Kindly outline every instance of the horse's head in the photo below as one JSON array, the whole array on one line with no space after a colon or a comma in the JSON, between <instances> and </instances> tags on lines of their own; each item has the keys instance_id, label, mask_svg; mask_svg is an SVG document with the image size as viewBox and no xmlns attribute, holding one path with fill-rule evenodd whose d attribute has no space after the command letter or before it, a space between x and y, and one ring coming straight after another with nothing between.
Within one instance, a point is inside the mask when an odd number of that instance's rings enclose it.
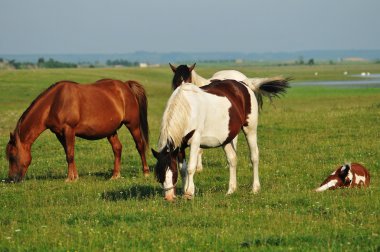
<instances>
[{"instance_id":1,"label":"horse's head","mask_svg":"<svg viewBox=\"0 0 380 252\"><path fill-rule=\"evenodd\" d=\"M172 82L172 86L173 90L175 89L183 83L191 83L192 81L191 77L191 73L195 67L195 62L192 66L188 67L187 65L180 65L177 67L176 67L169 63L170 66L174 74Z\"/></svg>"},{"instance_id":2,"label":"horse's head","mask_svg":"<svg viewBox=\"0 0 380 252\"><path fill-rule=\"evenodd\" d=\"M352 181L352 177L351 168L349 164L344 164L346 165L341 166L323 181L319 188L316 189L316 192L320 192L324 191L328 189L333 190L339 187L345 187L350 186L350 185Z\"/></svg>"},{"instance_id":3,"label":"horse's head","mask_svg":"<svg viewBox=\"0 0 380 252\"><path fill-rule=\"evenodd\" d=\"M6 150L6 155L7 159L9 162L9 172L8 174L10 181L18 182L22 180L26 172L29 165L30 165L31 159L30 150L29 152L25 150L25 149L20 141L18 136L12 133L10 133L10 139L7 145Z\"/></svg>"},{"instance_id":4,"label":"horse's head","mask_svg":"<svg viewBox=\"0 0 380 252\"><path fill-rule=\"evenodd\" d=\"M154 169L157 180L162 186L165 192L165 199L171 201L175 198L175 190L178 179L177 159L179 150L179 148L174 149L170 144L165 146L162 150L158 152L152 149L153 156L157 159L157 162Z\"/></svg>"}]
</instances>

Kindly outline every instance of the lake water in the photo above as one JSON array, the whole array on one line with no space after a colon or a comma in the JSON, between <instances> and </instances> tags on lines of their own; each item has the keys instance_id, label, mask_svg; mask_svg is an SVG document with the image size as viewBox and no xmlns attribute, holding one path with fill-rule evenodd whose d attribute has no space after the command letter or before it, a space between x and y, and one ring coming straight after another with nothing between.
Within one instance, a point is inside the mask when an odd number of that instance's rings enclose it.
<instances>
[{"instance_id":1,"label":"lake water","mask_svg":"<svg viewBox=\"0 0 380 252\"><path fill-rule=\"evenodd\" d=\"M364 78L362 79L353 80L331 81L314 81L300 82L294 83L293 87L294 86L336 86L363 87L361 88L373 87L380 88L380 74L373 74L369 75L364 75L366 76L358 75L350 75L352 76L360 78Z\"/></svg>"}]
</instances>

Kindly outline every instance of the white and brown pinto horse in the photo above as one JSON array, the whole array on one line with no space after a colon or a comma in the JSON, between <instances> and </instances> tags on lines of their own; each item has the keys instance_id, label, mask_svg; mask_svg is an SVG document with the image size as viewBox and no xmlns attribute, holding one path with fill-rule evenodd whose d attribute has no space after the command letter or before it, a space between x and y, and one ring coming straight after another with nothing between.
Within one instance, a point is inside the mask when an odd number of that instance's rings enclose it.
<instances>
[{"instance_id":1,"label":"white and brown pinto horse","mask_svg":"<svg viewBox=\"0 0 380 252\"><path fill-rule=\"evenodd\" d=\"M195 63L189 67L186 65L180 65L177 67L169 63L170 67L174 74L172 81L172 89L174 90L183 83L192 83L199 87L201 87L209 84L215 80L225 80L229 79L231 80L235 80L239 82L243 82L250 86L253 92L258 93L264 91L259 89L264 83L268 88L271 84L269 83L278 81L278 77L270 78L249 78L241 72L234 70L222 70L215 73L213 75L211 78L207 79L197 74L195 70L194 70L196 63ZM200 148L197 166L196 170L200 172L203 168L202 163L202 155L203 151ZM237 136L232 143L236 151L237 148ZM260 107L262 104L261 95L256 98L261 98L258 100Z\"/></svg>"},{"instance_id":2,"label":"white and brown pinto horse","mask_svg":"<svg viewBox=\"0 0 380 252\"><path fill-rule=\"evenodd\" d=\"M156 158L155 174L158 182L162 184L165 192L165 199L173 200L178 177L177 162L181 163L180 170L183 183L183 190L185 197L190 198L194 196L195 188L193 177L196 169L199 147L208 148L223 147L228 160L230 173L229 186L227 194L232 194L237 188L236 176L237 154L232 141L242 129L248 142L253 170L253 192L258 192L260 188L258 169L259 157L259 152L257 144L258 104L256 96L265 95L271 97L284 93L288 85L288 79L278 78L277 82L273 82L269 85L263 84L260 88L260 93L256 94L252 91L252 87L244 83L233 80L218 80L200 88L190 83L184 83L173 92L167 104L162 120L160 136L158 144L158 152L151 150ZM190 145L190 158L187 166L184 157L184 149Z\"/></svg>"},{"instance_id":3,"label":"white and brown pinto horse","mask_svg":"<svg viewBox=\"0 0 380 252\"><path fill-rule=\"evenodd\" d=\"M347 164L340 166L330 175L329 175L315 191L317 192L321 192L329 189L332 190L336 189L340 187L368 187L370 183L370 175L366 168L360 164L356 163Z\"/></svg>"},{"instance_id":4,"label":"white and brown pinto horse","mask_svg":"<svg viewBox=\"0 0 380 252\"><path fill-rule=\"evenodd\" d=\"M172 88L174 89L183 83L192 83L199 87L210 84L214 80L224 80L229 79L239 81L243 81L248 84L249 84L252 89L257 92L262 82L268 81L268 78L249 78L242 73L236 70L222 70L217 72L213 74L211 78L207 79L197 74L195 70L194 70L196 63L195 63L189 67L186 65L180 65L177 67L169 63L170 66L174 74L172 82Z\"/></svg>"}]
</instances>

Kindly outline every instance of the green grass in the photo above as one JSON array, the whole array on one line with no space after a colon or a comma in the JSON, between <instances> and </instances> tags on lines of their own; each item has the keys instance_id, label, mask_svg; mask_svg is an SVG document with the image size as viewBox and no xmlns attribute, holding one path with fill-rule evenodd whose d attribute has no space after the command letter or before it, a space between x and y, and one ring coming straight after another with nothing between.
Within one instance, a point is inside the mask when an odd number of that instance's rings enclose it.
<instances>
[{"instance_id":1,"label":"green grass","mask_svg":"<svg viewBox=\"0 0 380 252\"><path fill-rule=\"evenodd\" d=\"M0 183L0 251L99 251L103 250L122 251L130 250L139 251L258 251L285 250L308 251L378 251L380 247L380 193L379 189L380 161L380 88L298 87L294 84L287 95L271 104L266 102L259 118L260 175L262 190L257 196L250 193L252 178L247 147L243 135L239 136L238 159L238 190L233 196L225 196L228 186L228 171L226 159L221 149L206 150L204 156L204 172L195 175L196 195L194 200L188 201L180 198L171 204L163 200L161 188L152 176L144 178L141 171L141 165L131 137L126 129L120 129L120 138L124 146L122 164L122 179L109 182L114 156L107 140L94 141L76 140L76 159L80 180L75 183L64 183L67 170L63 149L53 135L46 130L32 147L33 160L24 182L17 184ZM151 147L155 148L159 133L160 120L167 100L171 93L170 82L172 75L170 68L166 66L152 69L77 69L0 71L0 178L6 179L9 166L4 156L6 143L19 117L35 97L52 83L64 79L87 83L102 78L133 79L141 81L148 91ZM298 81L313 80L315 71L319 71L318 80L332 80L350 78L343 76L342 72L359 73L363 71L380 72L379 65L359 65L288 66L284 67L268 66L233 66L252 77L277 75L292 76ZM329 191L319 194L312 192L337 166L345 161L360 162L368 168L372 178L370 188ZM220 68L197 65L199 75L209 76ZM155 162L149 152L148 162L152 169Z\"/></svg>"}]
</instances>

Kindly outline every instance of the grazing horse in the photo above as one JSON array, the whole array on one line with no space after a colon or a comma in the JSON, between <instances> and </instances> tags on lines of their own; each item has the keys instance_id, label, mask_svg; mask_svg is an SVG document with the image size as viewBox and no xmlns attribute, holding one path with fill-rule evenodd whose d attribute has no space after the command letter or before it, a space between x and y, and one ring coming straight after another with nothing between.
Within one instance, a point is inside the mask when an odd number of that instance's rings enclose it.
<instances>
[{"instance_id":1,"label":"grazing horse","mask_svg":"<svg viewBox=\"0 0 380 252\"><path fill-rule=\"evenodd\" d=\"M158 151L152 150L152 154L156 157L155 174L158 182L162 184L165 192L165 199L172 200L175 196L175 189L178 177L177 162L183 162L180 168L183 184L184 197L190 198L194 197L195 188L193 180L197 162L199 147L208 148L223 147L228 160L230 174L228 194L232 194L237 188L236 176L237 154L232 141L242 129L249 145L253 170L253 192L258 192L260 188L258 169L259 156L257 143L258 105L256 98L251 86L234 80L218 80L200 88L191 83L184 83L174 91L168 102L162 119L160 135L158 145ZM287 79L283 79L270 86L263 84L260 88L261 93L255 95L277 96L285 92L288 85ZM187 167L184 157L184 149L190 145L190 159Z\"/></svg>"},{"instance_id":2,"label":"grazing horse","mask_svg":"<svg viewBox=\"0 0 380 252\"><path fill-rule=\"evenodd\" d=\"M147 107L147 101L145 91L142 85L135 81L122 82L118 80L104 79L92 84L82 85L74 82L62 81L52 85L35 99L19 119L14 132L10 134L10 139L6 148L6 155L9 162L9 179L16 182L23 179L31 162L31 146L44 130L49 129L54 133L65 150L68 167L68 177L66 181L73 181L77 179L78 175L74 159L74 152L75 136L90 140L107 138L113 149L115 159L112 178L120 178L120 165L122 146L118 138L117 131L122 125L126 126L131 133L141 158L144 174L148 174L149 170L145 155L149 140L148 136Z\"/></svg>"},{"instance_id":3,"label":"grazing horse","mask_svg":"<svg viewBox=\"0 0 380 252\"><path fill-rule=\"evenodd\" d=\"M324 191L328 189L333 190L340 187L368 187L370 183L370 175L366 168L360 164L356 163L350 164L344 164L343 166L339 166L337 170L334 171L331 175L326 178L320 186L314 191L319 192Z\"/></svg>"},{"instance_id":4,"label":"grazing horse","mask_svg":"<svg viewBox=\"0 0 380 252\"><path fill-rule=\"evenodd\" d=\"M203 77L197 74L195 70L194 70L196 63L195 63L189 67L186 65L180 65L177 67L169 63L170 67L174 74L172 81L172 86L173 90L174 90L183 83L192 83L199 87L207 85L214 80L224 80L229 79L234 80L248 84L256 94L263 91L259 89L264 83L268 87L275 82L282 79L277 77L271 78L249 78L241 72L234 70L224 70L216 72L210 79L206 79ZM203 168L202 161L202 156L203 150L200 148L197 166L196 170L200 172ZM232 142L236 151L237 148L237 136ZM258 100L261 107L262 103L262 100ZM258 98L262 98L259 95Z\"/></svg>"}]
</instances>

